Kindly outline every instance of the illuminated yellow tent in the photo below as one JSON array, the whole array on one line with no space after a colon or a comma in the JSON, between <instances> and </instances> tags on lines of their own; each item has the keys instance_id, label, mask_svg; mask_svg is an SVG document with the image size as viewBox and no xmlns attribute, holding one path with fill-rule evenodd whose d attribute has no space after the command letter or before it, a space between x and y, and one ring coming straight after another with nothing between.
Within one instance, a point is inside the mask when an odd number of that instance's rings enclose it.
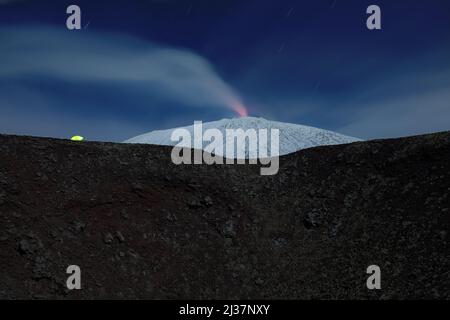
<instances>
[{"instance_id":1,"label":"illuminated yellow tent","mask_svg":"<svg viewBox=\"0 0 450 320\"><path fill-rule=\"evenodd\" d=\"M70 139L73 141L82 141L85 139L81 136L75 135L77 136L74 136Z\"/></svg>"}]
</instances>

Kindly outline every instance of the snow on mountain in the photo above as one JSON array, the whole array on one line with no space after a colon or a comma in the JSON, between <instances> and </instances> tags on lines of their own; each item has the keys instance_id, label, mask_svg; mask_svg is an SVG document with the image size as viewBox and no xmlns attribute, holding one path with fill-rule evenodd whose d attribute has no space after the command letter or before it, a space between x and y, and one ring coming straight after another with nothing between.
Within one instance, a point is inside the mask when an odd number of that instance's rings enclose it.
<instances>
[{"instance_id":1,"label":"snow on mountain","mask_svg":"<svg viewBox=\"0 0 450 320\"><path fill-rule=\"evenodd\" d=\"M226 144L226 129L243 129L244 131L248 129L267 129L269 141L267 143L269 155L274 155L270 149L270 129L279 129L279 154L282 155L292 153L302 149L325 145L332 145L349 143L362 140L353 137L347 136L334 132L313 127L295 124L267 120L262 118L250 117L241 117L243 118L224 119L217 121L207 122L203 123L203 132L213 128L217 129L222 133L224 147ZM144 144L167 145L171 146L176 145L179 141L172 141L171 138L172 131L178 128L159 130L149 132L124 141L124 143L139 143ZM193 147L194 125L182 127L190 132L192 140L191 144ZM210 142L203 142L204 149ZM245 151L246 158L248 158L248 150Z\"/></svg>"}]
</instances>

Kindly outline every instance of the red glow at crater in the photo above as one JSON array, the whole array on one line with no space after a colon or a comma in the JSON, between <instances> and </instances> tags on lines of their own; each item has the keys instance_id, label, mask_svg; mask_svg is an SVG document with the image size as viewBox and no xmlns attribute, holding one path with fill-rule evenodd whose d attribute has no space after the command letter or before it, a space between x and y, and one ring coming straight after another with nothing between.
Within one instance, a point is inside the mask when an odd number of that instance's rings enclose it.
<instances>
[{"instance_id":1,"label":"red glow at crater","mask_svg":"<svg viewBox=\"0 0 450 320\"><path fill-rule=\"evenodd\" d=\"M232 107L235 112L241 117L245 117L248 116L248 112L246 107L241 103L239 102L235 102L237 103L233 103Z\"/></svg>"}]
</instances>

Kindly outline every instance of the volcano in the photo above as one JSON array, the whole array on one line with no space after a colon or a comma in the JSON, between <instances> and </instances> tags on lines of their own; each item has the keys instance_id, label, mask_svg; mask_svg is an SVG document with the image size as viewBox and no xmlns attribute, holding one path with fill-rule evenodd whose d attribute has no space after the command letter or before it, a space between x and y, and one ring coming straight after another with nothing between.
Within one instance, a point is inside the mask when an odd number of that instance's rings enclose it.
<instances>
[{"instance_id":1,"label":"volcano","mask_svg":"<svg viewBox=\"0 0 450 320\"><path fill-rule=\"evenodd\" d=\"M203 123L203 129L205 130L214 128L220 130L225 138L226 129L242 129L244 130L253 129L257 130L262 129L272 130L270 129L278 129L280 133L279 152L280 155L286 155L300 150L318 146L343 144L361 141L361 139L340 134L335 132L309 126L268 120L263 118L251 117L240 117L242 118L225 119ZM151 144L158 145L165 145L172 146L177 144L177 141L171 141L171 134L176 128L171 129L152 131L129 139L123 142L126 143ZM193 138L194 125L182 127L190 132ZM203 149L206 145L207 144L203 144Z\"/></svg>"}]
</instances>

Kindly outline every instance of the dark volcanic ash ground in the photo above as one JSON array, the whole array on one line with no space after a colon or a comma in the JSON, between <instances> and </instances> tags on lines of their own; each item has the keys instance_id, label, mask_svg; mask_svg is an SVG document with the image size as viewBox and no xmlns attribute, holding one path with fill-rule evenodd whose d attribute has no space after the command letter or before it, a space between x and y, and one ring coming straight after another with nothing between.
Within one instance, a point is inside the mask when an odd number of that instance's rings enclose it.
<instances>
[{"instance_id":1,"label":"dark volcanic ash ground","mask_svg":"<svg viewBox=\"0 0 450 320\"><path fill-rule=\"evenodd\" d=\"M87 142L0 135L0 299L50 298L75 299L123 298L128 299L238 299L242 298L305 299L357 299L450 298L449 250L450 132L399 139L373 141L308 149L280 158L280 172L274 176L261 176L256 165L173 165L170 158L171 147ZM68 265L80 265L82 289L70 291L66 286ZM381 267L381 290L368 290L366 268L374 264Z\"/></svg>"}]
</instances>

